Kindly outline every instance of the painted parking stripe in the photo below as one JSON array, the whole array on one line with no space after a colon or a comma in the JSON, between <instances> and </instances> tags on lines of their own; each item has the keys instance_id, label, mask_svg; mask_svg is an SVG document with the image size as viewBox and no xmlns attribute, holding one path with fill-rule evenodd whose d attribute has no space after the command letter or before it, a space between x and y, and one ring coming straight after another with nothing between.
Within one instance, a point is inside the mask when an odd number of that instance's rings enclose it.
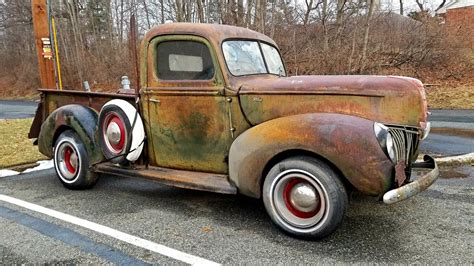
<instances>
[{"instance_id":1,"label":"painted parking stripe","mask_svg":"<svg viewBox=\"0 0 474 266\"><path fill-rule=\"evenodd\" d=\"M84 252L96 255L116 265L150 265L136 258L126 254L119 250L107 245L98 243L87 237L70 229L54 224L27 214L23 213L4 207L0 206L0 217L17 223L41 233L41 234L60 241L68 245L79 249Z\"/></svg>"},{"instance_id":2,"label":"painted parking stripe","mask_svg":"<svg viewBox=\"0 0 474 266\"><path fill-rule=\"evenodd\" d=\"M109 227L105 226L83 219L67 214L50 209L31 203L5 195L0 194L0 201L6 202L18 206L40 213L44 214L69 223L86 228L93 231L109 236L122 241L148 250L192 265L219 265L218 263L173 249L163 245L159 244L122 232Z\"/></svg>"}]
</instances>

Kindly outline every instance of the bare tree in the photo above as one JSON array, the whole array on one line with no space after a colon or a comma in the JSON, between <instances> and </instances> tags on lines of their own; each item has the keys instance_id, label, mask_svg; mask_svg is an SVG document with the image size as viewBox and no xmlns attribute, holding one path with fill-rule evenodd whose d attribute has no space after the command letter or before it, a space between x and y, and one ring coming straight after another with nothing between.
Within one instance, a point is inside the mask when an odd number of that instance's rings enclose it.
<instances>
[{"instance_id":1,"label":"bare tree","mask_svg":"<svg viewBox=\"0 0 474 266\"><path fill-rule=\"evenodd\" d=\"M265 30L265 26L266 10L267 6L266 5L266 0L256 0L255 15L255 24L257 31L262 32L262 34Z\"/></svg>"},{"instance_id":2,"label":"bare tree","mask_svg":"<svg viewBox=\"0 0 474 266\"><path fill-rule=\"evenodd\" d=\"M244 5L244 1L242 0L237 0L237 21L236 25L242 26L245 23L244 18L244 12L245 14Z\"/></svg>"},{"instance_id":3,"label":"bare tree","mask_svg":"<svg viewBox=\"0 0 474 266\"><path fill-rule=\"evenodd\" d=\"M443 25L438 24L429 11L435 8L439 11L448 1L409 0L423 11L418 22L397 16L396 22L389 14L376 12L377 0L175 0L61 0L51 2L51 15L57 18L59 44L64 82L70 88L80 87L81 81L87 78L97 89L115 88L117 77L131 74L126 42L130 30L128 24L130 14L135 12L140 36L154 24L162 24L169 20L177 22L199 22L232 24L250 28L268 34L275 39L288 66L288 71L293 74L329 74L361 72L422 75L424 68L444 68L443 76L450 69L469 69L469 62L464 63L461 49L455 48L456 40L442 33ZM34 88L37 81L35 65L30 63L36 60L32 35L31 8L29 1L0 0L0 77L6 73L20 82ZM401 14L405 13L408 1L399 0ZM400 21L409 25L399 25Z\"/></svg>"},{"instance_id":4,"label":"bare tree","mask_svg":"<svg viewBox=\"0 0 474 266\"><path fill-rule=\"evenodd\" d=\"M151 28L151 25L149 13L147 5L147 1L146 0L142 0L143 6L144 11L147 24L147 28Z\"/></svg>"},{"instance_id":5,"label":"bare tree","mask_svg":"<svg viewBox=\"0 0 474 266\"><path fill-rule=\"evenodd\" d=\"M247 0L247 13L246 13L244 25L247 27L249 27L252 23L252 8L253 10L254 2L256 0Z\"/></svg>"},{"instance_id":6,"label":"bare tree","mask_svg":"<svg viewBox=\"0 0 474 266\"><path fill-rule=\"evenodd\" d=\"M440 4L435 10L436 11L441 10L439 9L443 8L446 3L446 0L442 0Z\"/></svg>"},{"instance_id":7,"label":"bare tree","mask_svg":"<svg viewBox=\"0 0 474 266\"><path fill-rule=\"evenodd\" d=\"M314 0L305 0L306 10L304 16L303 24L306 26L307 25L309 20L310 14L312 11L317 9L318 7L322 2L318 0L317 0L316 4Z\"/></svg>"},{"instance_id":8,"label":"bare tree","mask_svg":"<svg viewBox=\"0 0 474 266\"><path fill-rule=\"evenodd\" d=\"M185 10L183 1L186 1L184 0L175 0L175 5L176 21L179 22L183 22L184 20L184 14L183 14Z\"/></svg>"},{"instance_id":9,"label":"bare tree","mask_svg":"<svg viewBox=\"0 0 474 266\"><path fill-rule=\"evenodd\" d=\"M361 60L361 65L359 71L359 72L363 72L367 63L367 53L369 37L370 27L370 23L372 16L375 4L375 0L367 0L368 4L368 9L366 17L366 21L364 27L364 35L362 51Z\"/></svg>"},{"instance_id":10,"label":"bare tree","mask_svg":"<svg viewBox=\"0 0 474 266\"><path fill-rule=\"evenodd\" d=\"M328 0L322 0L322 14L321 21L323 28L323 50L326 51L327 51L329 47L328 24Z\"/></svg>"},{"instance_id":11,"label":"bare tree","mask_svg":"<svg viewBox=\"0 0 474 266\"><path fill-rule=\"evenodd\" d=\"M424 5L424 1L423 0L419 1L421 0L415 0L415 1L419 8L421 12L425 11Z\"/></svg>"},{"instance_id":12,"label":"bare tree","mask_svg":"<svg viewBox=\"0 0 474 266\"><path fill-rule=\"evenodd\" d=\"M197 4L198 21L202 23L204 22L204 12L203 7L202 0L196 0Z\"/></svg>"}]
</instances>

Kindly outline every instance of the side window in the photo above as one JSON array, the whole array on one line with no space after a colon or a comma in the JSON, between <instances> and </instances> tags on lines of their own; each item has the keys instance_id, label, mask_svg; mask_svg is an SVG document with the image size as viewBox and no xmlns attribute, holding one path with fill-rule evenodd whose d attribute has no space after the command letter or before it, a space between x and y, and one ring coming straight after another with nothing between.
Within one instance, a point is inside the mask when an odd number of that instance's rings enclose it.
<instances>
[{"instance_id":1,"label":"side window","mask_svg":"<svg viewBox=\"0 0 474 266\"><path fill-rule=\"evenodd\" d=\"M157 44L157 59L157 75L159 79L166 80L208 80L214 78L214 67L208 47L204 43L193 41L167 41Z\"/></svg>"}]
</instances>

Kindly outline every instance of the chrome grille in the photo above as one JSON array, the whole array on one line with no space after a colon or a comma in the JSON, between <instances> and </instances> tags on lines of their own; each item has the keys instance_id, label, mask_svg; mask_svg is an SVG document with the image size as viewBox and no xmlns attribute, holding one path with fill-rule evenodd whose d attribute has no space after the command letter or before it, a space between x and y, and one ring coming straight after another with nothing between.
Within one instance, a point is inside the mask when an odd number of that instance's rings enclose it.
<instances>
[{"instance_id":1,"label":"chrome grille","mask_svg":"<svg viewBox=\"0 0 474 266\"><path fill-rule=\"evenodd\" d=\"M417 159L413 157L417 156L418 149L420 136L420 132L417 128L413 128L400 126L388 126L394 142L397 163L403 160L407 166L415 159Z\"/></svg>"}]
</instances>

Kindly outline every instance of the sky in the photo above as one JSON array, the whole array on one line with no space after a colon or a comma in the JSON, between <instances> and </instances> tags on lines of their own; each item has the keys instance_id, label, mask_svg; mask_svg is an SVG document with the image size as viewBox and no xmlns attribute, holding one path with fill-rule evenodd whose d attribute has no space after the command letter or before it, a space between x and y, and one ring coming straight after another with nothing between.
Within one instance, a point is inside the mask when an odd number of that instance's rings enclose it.
<instances>
[{"instance_id":1,"label":"sky","mask_svg":"<svg viewBox=\"0 0 474 266\"><path fill-rule=\"evenodd\" d=\"M379 0L381 1L381 5L384 10L390 10L394 12L398 12L399 10L399 0ZM405 15L411 11L419 11L419 8L416 3L415 0L403 0L404 5ZM424 1L425 8L430 9L428 10L434 11L439 5L442 1L443 0L422 0L423 3ZM474 0L457 0L460 2L472 4L474 5ZM454 1L452 0L448 0L445 5L445 6Z\"/></svg>"},{"instance_id":2,"label":"sky","mask_svg":"<svg viewBox=\"0 0 474 266\"><path fill-rule=\"evenodd\" d=\"M383 9L391 10L395 12L395 11L399 11L399 0L381 0L381 4ZM417 8L417 6L415 2L415 0L404 0L404 8L405 10L409 10L411 11Z\"/></svg>"}]
</instances>

